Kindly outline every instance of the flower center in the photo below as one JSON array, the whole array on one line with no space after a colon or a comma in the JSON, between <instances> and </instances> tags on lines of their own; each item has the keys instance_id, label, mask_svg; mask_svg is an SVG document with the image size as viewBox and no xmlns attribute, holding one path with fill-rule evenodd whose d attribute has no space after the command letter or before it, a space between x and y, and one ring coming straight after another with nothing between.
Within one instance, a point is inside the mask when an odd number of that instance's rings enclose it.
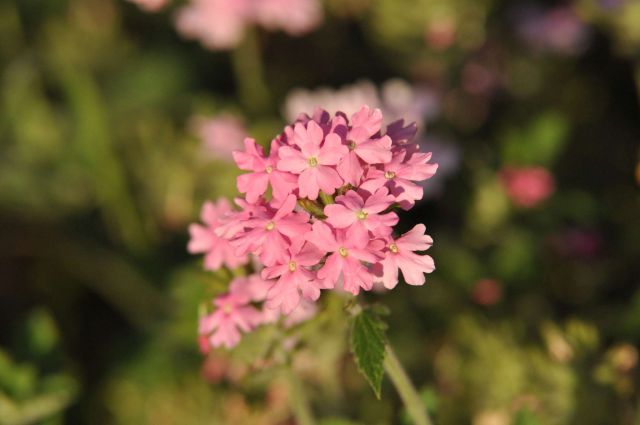
<instances>
[{"instance_id":1,"label":"flower center","mask_svg":"<svg viewBox=\"0 0 640 425\"><path fill-rule=\"evenodd\" d=\"M395 176L396 175L395 172L391 171L386 171L384 175L385 178L388 179L393 179Z\"/></svg>"},{"instance_id":2,"label":"flower center","mask_svg":"<svg viewBox=\"0 0 640 425\"><path fill-rule=\"evenodd\" d=\"M356 215L359 220L363 220L367 218L368 214L368 213L363 210L360 210Z\"/></svg>"},{"instance_id":3,"label":"flower center","mask_svg":"<svg viewBox=\"0 0 640 425\"><path fill-rule=\"evenodd\" d=\"M391 243L389 246L390 251L394 253L398 253L400 251L395 243Z\"/></svg>"},{"instance_id":4,"label":"flower center","mask_svg":"<svg viewBox=\"0 0 640 425\"><path fill-rule=\"evenodd\" d=\"M288 269L292 272L296 271L297 267L297 266L296 262L292 261L291 260L288 264Z\"/></svg>"},{"instance_id":5,"label":"flower center","mask_svg":"<svg viewBox=\"0 0 640 425\"><path fill-rule=\"evenodd\" d=\"M265 169L266 173L271 174L273 171L273 167L271 165L267 165Z\"/></svg>"},{"instance_id":6,"label":"flower center","mask_svg":"<svg viewBox=\"0 0 640 425\"><path fill-rule=\"evenodd\" d=\"M348 255L348 250L346 248L342 247L340 247L338 251L341 256L343 257L347 257Z\"/></svg>"},{"instance_id":7,"label":"flower center","mask_svg":"<svg viewBox=\"0 0 640 425\"><path fill-rule=\"evenodd\" d=\"M232 310L232 305L228 303L225 303L223 307L223 312L228 315L229 314L231 314Z\"/></svg>"},{"instance_id":8,"label":"flower center","mask_svg":"<svg viewBox=\"0 0 640 425\"><path fill-rule=\"evenodd\" d=\"M268 231L270 231L274 229L275 227L275 223L272 221L270 221L266 224L265 229Z\"/></svg>"},{"instance_id":9,"label":"flower center","mask_svg":"<svg viewBox=\"0 0 640 425\"><path fill-rule=\"evenodd\" d=\"M356 142L352 140L349 140L348 142L348 146L350 150L354 150L357 146Z\"/></svg>"},{"instance_id":10,"label":"flower center","mask_svg":"<svg viewBox=\"0 0 640 425\"><path fill-rule=\"evenodd\" d=\"M309 166L314 167L316 167L318 165L318 161L316 157L310 157L308 160L308 162Z\"/></svg>"}]
</instances>

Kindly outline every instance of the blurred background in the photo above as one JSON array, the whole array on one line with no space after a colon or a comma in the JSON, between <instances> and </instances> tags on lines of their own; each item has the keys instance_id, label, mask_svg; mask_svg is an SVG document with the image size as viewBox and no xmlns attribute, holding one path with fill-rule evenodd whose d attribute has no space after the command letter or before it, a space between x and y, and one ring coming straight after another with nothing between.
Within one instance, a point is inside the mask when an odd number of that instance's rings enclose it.
<instances>
[{"instance_id":1,"label":"blurred background","mask_svg":"<svg viewBox=\"0 0 640 425\"><path fill-rule=\"evenodd\" d=\"M638 345L640 341L640 2L636 0L577 0L573 2L474 0L136 0L3 0L0 13L0 424L295 424L288 407L290 393L279 372L265 360L268 331L252 334L231 354L221 349L202 356L197 345L198 307L226 289L228 275L202 271L200 258L187 255L188 223L197 221L203 200L237 195L231 154L248 134L265 144L301 112L311 112L316 105L351 113L363 103L381 108L386 117L418 121L420 143L440 165L437 175L425 183L425 199L401 218L401 230L423 221L435 242L430 252L438 267L423 287L400 286L388 293L367 293L365 299L390 305L389 336L438 424L508 425L565 424L640 424ZM305 382L314 411L324 425L409 424L391 384L384 382L382 401L377 401L350 358L340 299L323 295L319 324L302 334L294 366Z\"/></svg>"}]
</instances>

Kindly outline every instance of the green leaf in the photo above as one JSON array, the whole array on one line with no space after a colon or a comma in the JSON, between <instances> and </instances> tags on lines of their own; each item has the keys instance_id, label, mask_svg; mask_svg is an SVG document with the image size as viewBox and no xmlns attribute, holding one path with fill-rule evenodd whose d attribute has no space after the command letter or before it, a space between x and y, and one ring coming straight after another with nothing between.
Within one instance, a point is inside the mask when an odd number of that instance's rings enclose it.
<instances>
[{"instance_id":1,"label":"green leaf","mask_svg":"<svg viewBox=\"0 0 640 425\"><path fill-rule=\"evenodd\" d=\"M359 370L367 380L371 386L377 398L380 398L382 380L384 375L384 368L383 364L385 356L386 335L385 333L386 327L385 323L373 309L363 308L352 318L351 337L351 350Z\"/></svg>"}]
</instances>

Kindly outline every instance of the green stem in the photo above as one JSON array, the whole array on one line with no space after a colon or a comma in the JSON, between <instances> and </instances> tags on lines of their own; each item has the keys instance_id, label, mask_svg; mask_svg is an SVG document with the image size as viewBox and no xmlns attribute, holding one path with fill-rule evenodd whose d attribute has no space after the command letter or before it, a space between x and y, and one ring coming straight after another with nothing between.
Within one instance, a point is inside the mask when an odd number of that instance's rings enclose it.
<instances>
[{"instance_id":1,"label":"green stem","mask_svg":"<svg viewBox=\"0 0 640 425\"><path fill-rule=\"evenodd\" d=\"M269 91L264 78L264 73L259 45L258 35L255 29L247 29L244 39L238 47L231 52L231 59L239 97L242 104L247 110L253 113L258 114L266 111L269 105Z\"/></svg>"},{"instance_id":2,"label":"green stem","mask_svg":"<svg viewBox=\"0 0 640 425\"><path fill-rule=\"evenodd\" d=\"M320 219L324 219L327 217L324 213L324 207L315 202L310 200L306 198L298 199L298 205L315 217Z\"/></svg>"},{"instance_id":3,"label":"green stem","mask_svg":"<svg viewBox=\"0 0 640 425\"><path fill-rule=\"evenodd\" d=\"M400 396L406 408L408 413L415 425L432 425L425 406L403 367L391 347L387 344L386 349L386 354L384 362L384 367Z\"/></svg>"},{"instance_id":4,"label":"green stem","mask_svg":"<svg viewBox=\"0 0 640 425\"><path fill-rule=\"evenodd\" d=\"M310 405L303 387L302 383L299 378L292 369L290 365L286 372L289 383L290 393L290 399L292 412L296 420L297 425L315 425L316 423L311 411Z\"/></svg>"}]
</instances>

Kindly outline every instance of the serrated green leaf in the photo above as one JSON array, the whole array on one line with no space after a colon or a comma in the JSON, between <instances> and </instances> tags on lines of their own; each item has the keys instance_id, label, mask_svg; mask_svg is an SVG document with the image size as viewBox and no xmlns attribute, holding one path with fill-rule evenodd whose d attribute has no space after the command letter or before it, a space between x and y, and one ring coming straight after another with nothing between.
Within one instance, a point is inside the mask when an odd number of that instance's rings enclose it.
<instances>
[{"instance_id":1,"label":"serrated green leaf","mask_svg":"<svg viewBox=\"0 0 640 425\"><path fill-rule=\"evenodd\" d=\"M380 398L382 380L384 375L384 368L383 364L385 356L386 335L385 333L386 325L376 313L370 309L363 309L352 318L351 339L351 350L359 370L364 376L371 386L377 398Z\"/></svg>"}]
</instances>

